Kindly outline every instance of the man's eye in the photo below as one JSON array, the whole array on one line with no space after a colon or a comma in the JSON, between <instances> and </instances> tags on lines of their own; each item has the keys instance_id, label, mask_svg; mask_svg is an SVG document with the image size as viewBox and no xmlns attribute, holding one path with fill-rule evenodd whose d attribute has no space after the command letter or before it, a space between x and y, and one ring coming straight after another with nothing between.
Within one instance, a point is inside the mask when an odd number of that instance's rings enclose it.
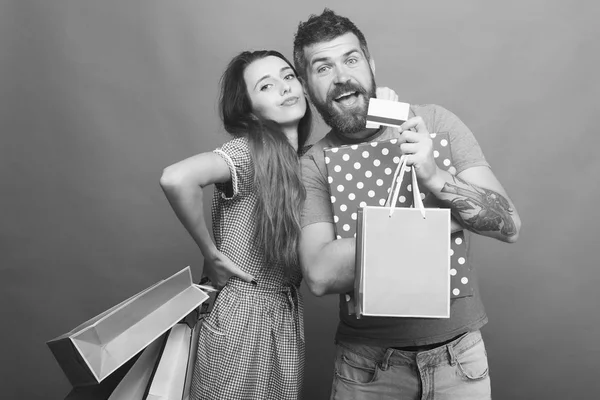
<instances>
[{"instance_id":1,"label":"man's eye","mask_svg":"<svg viewBox=\"0 0 600 400\"><path fill-rule=\"evenodd\" d=\"M317 69L317 73L321 73L326 72L329 68L330 67L325 65L323 66L322 66Z\"/></svg>"},{"instance_id":2,"label":"man's eye","mask_svg":"<svg viewBox=\"0 0 600 400\"><path fill-rule=\"evenodd\" d=\"M347 60L347 63L350 64L354 64L358 62L359 61L355 58L351 58Z\"/></svg>"},{"instance_id":3,"label":"man's eye","mask_svg":"<svg viewBox=\"0 0 600 400\"><path fill-rule=\"evenodd\" d=\"M263 85L260 89L260 91L264 91L269 89L272 85L273 84L267 84Z\"/></svg>"}]
</instances>

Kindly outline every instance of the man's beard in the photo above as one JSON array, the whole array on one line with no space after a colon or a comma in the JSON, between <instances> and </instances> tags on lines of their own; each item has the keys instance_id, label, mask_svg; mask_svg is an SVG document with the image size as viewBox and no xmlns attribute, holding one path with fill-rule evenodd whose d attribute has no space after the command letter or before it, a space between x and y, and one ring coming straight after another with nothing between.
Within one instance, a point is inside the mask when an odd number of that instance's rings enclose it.
<instances>
[{"instance_id":1,"label":"man's beard","mask_svg":"<svg viewBox=\"0 0 600 400\"><path fill-rule=\"evenodd\" d=\"M328 93L325 102L317 102L311 94L311 98L315 107L327 125L342 134L352 134L357 133L365 129L368 106L368 99L376 97L376 88L374 76L371 71L371 86L369 92L361 85L357 83L347 82L340 84L336 84L332 90ZM365 102L361 105L351 110L345 110L334 107L335 98L347 92L356 92L364 98Z\"/></svg>"}]
</instances>

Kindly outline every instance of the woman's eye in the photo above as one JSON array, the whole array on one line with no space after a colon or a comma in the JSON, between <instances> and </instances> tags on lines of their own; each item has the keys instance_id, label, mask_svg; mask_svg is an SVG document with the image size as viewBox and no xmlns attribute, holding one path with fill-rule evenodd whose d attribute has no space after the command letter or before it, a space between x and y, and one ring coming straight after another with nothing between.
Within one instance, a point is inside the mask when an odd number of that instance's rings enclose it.
<instances>
[{"instance_id":1,"label":"woman's eye","mask_svg":"<svg viewBox=\"0 0 600 400\"><path fill-rule=\"evenodd\" d=\"M269 89L272 85L273 84L267 84L263 85L260 89L260 91L264 91Z\"/></svg>"},{"instance_id":2,"label":"woman's eye","mask_svg":"<svg viewBox=\"0 0 600 400\"><path fill-rule=\"evenodd\" d=\"M286 80L292 80L296 78L297 77L293 74L291 73L287 75L283 78Z\"/></svg>"},{"instance_id":3,"label":"woman's eye","mask_svg":"<svg viewBox=\"0 0 600 400\"><path fill-rule=\"evenodd\" d=\"M354 58L350 58L352 59L348 59L347 63L350 64L355 64L358 60Z\"/></svg>"}]
</instances>

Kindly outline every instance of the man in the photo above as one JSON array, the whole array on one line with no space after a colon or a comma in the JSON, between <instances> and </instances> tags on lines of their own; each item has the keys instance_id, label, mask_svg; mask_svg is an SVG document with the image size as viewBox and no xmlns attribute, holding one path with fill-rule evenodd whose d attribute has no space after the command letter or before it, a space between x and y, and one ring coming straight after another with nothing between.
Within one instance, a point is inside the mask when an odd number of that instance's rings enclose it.
<instances>
[{"instance_id":1,"label":"man","mask_svg":"<svg viewBox=\"0 0 600 400\"><path fill-rule=\"evenodd\" d=\"M369 53L366 40L358 28L349 20L326 9L320 16L313 15L305 22L299 24L294 43L294 62L313 104L332 130L302 158L303 178L307 193L302 219L302 234L300 240L300 259L305 279L311 291L317 296L346 293L353 289L355 265L355 239L335 240L333 218L323 148L398 137L402 152L407 155L407 164L414 167L421 187L428 189L443 206L451 208L453 232L463 229L506 242L516 242L520 227L520 219L509 197L491 170L470 130L452 113L436 105L411 105L411 118L398 129L364 129L369 98L375 97L375 64ZM331 399L411 399L415 398L472 399L490 398L491 393L486 353L479 329L488 321L475 283L473 296L452 299L450 319L440 319L357 317L349 314L344 306L344 296L340 296L340 321L336 336L337 350ZM430 132L449 132L455 174L438 169L434 160Z\"/></svg>"}]
</instances>

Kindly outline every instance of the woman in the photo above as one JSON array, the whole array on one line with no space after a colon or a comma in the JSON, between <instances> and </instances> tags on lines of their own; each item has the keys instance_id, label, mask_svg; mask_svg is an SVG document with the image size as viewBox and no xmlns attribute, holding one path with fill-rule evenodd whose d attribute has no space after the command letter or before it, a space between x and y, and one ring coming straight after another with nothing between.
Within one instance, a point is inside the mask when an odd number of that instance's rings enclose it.
<instances>
[{"instance_id":1,"label":"woman","mask_svg":"<svg viewBox=\"0 0 600 400\"><path fill-rule=\"evenodd\" d=\"M300 212L305 193L301 180L298 155L307 142L311 125L311 113L301 85L292 66L283 55L275 51L242 52L231 61L221 79L220 112L225 128L235 138L214 151L194 156L165 168L160 183L177 216L199 246L205 259L204 272L218 288L222 288L211 313L201 328L191 393L193 399L298 399L301 394L304 364L303 306L299 291L301 276L296 249L300 230ZM216 188L212 204L214 244L210 237L203 214L202 188L212 183Z\"/></svg>"}]
</instances>

